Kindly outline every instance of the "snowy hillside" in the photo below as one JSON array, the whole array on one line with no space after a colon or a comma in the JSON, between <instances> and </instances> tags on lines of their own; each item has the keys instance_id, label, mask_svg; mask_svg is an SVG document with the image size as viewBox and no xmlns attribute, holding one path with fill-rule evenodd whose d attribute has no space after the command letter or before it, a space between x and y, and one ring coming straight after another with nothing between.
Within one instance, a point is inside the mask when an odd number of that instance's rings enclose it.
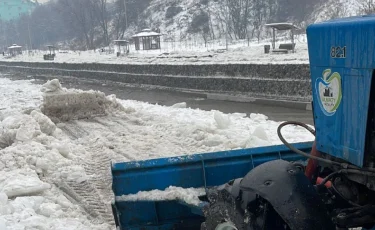
<instances>
[{"instance_id":1,"label":"snowy hillside","mask_svg":"<svg viewBox=\"0 0 375 230\"><path fill-rule=\"evenodd\" d=\"M225 1L204 0L152 0L148 8L141 14L140 18L144 18L138 25L138 30L144 27L159 28L167 39L178 41L186 39L203 39L202 34L199 30L191 30L192 28L200 25L194 25L194 21L203 11L208 17L208 22L210 29L210 36L209 40L221 38L225 37L226 23L226 12ZM272 15L272 6L268 6L264 10L269 12L263 14L264 20L259 22L263 25L270 22L274 22L280 20L293 22L299 25L306 26L306 22L311 23L337 18L362 14L365 10L360 5L361 0L330 0L326 1L317 2L306 14L304 19L296 19L292 14L287 20L278 19ZM257 22L253 17L257 17L257 12L249 12L250 18L249 24L247 28L252 38L256 37L253 30L255 30L253 24ZM263 38L271 35L263 28L261 32ZM235 39L232 33L229 39ZM204 23L204 17L200 20ZM229 18L231 24L233 19Z\"/></svg>"},{"instance_id":2,"label":"snowy hillside","mask_svg":"<svg viewBox=\"0 0 375 230\"><path fill-rule=\"evenodd\" d=\"M361 8L360 0L330 0L326 2L317 7L313 13L312 14L312 21L314 22L318 22L328 20L335 18L339 18L358 15L361 14L362 9Z\"/></svg>"}]
</instances>

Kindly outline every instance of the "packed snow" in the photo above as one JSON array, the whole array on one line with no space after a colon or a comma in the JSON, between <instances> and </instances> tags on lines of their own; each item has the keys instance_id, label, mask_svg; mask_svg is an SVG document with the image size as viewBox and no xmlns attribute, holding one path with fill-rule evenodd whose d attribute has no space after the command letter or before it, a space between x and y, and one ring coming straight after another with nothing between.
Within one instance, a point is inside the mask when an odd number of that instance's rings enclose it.
<instances>
[{"instance_id":1,"label":"packed snow","mask_svg":"<svg viewBox=\"0 0 375 230\"><path fill-rule=\"evenodd\" d=\"M113 95L106 96L100 92L64 89L57 80L50 81L42 86L27 80L12 81L2 77L0 81L0 199L0 229L12 230L25 229L115 229L109 201L114 199L111 188L110 162L139 160L242 148L281 144L276 134L278 122L271 121L263 114L225 114L219 111L205 111L187 108L186 103L182 102L170 107L129 100L119 100ZM87 109L69 109L69 104L93 107L86 98L95 96L103 102L105 113L98 116L87 116L81 120L81 113L87 114ZM313 136L299 127L286 127L284 134L290 142L313 141ZM67 114L64 119L51 119L42 112L54 105L48 97L68 95L69 100L55 100L56 110L59 104ZM179 189L171 189L166 197L186 200ZM155 199L161 198L160 191L152 194Z\"/></svg>"},{"instance_id":2,"label":"packed snow","mask_svg":"<svg viewBox=\"0 0 375 230\"><path fill-rule=\"evenodd\" d=\"M205 195L205 188L183 188L171 186L163 190L140 191L137 194L125 195L117 197L116 198L117 201L151 201L174 200L179 200L187 204L194 205L198 206L200 202L199 196Z\"/></svg>"}]
</instances>

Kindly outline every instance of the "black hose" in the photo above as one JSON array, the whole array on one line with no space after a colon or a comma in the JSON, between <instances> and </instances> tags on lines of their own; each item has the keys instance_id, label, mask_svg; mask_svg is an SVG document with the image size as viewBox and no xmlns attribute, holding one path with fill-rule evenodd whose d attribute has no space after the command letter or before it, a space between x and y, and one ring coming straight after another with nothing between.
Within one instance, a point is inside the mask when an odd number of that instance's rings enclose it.
<instances>
[{"instance_id":1,"label":"black hose","mask_svg":"<svg viewBox=\"0 0 375 230\"><path fill-rule=\"evenodd\" d=\"M334 172L330 174L326 177L324 178L320 184L320 185L324 185L325 184L331 179L335 176L339 174L357 174L362 175L375 177L375 173L374 172L364 171L356 169L341 169L341 170Z\"/></svg>"},{"instance_id":2,"label":"black hose","mask_svg":"<svg viewBox=\"0 0 375 230\"><path fill-rule=\"evenodd\" d=\"M320 184L320 185L324 185L331 179L335 176L342 173L341 171L338 171L334 172L330 174L326 177L324 178Z\"/></svg>"},{"instance_id":3,"label":"black hose","mask_svg":"<svg viewBox=\"0 0 375 230\"><path fill-rule=\"evenodd\" d=\"M375 173L371 172L369 172L353 169L341 169L341 170L334 172L325 177L318 186L325 186L326 183L334 177L340 174L357 174L369 176L375 176ZM335 187L333 182L332 185L332 186L339 195L350 204L353 206L358 207L364 207L364 206L357 204L348 199L346 199Z\"/></svg>"},{"instance_id":4,"label":"black hose","mask_svg":"<svg viewBox=\"0 0 375 230\"><path fill-rule=\"evenodd\" d=\"M303 127L309 131L309 132L315 136L316 133L315 130L310 127L306 124L300 122L288 121L290 122L285 122L279 125L278 130L277 128L277 133L280 139L288 148L296 153L308 158L322 162L326 163L327 164L336 165L343 168L339 170L330 174L322 180L322 182L317 186L323 186L330 180L337 175L346 173L347 174L358 174L362 175L375 177L375 168L360 168L356 166L338 162L311 155L312 154L306 153L296 148L289 143L285 140L281 133L281 129L286 126L289 125L295 125ZM360 205L353 202L349 200L347 200L350 204L358 208L359 207L364 207Z\"/></svg>"},{"instance_id":5,"label":"black hose","mask_svg":"<svg viewBox=\"0 0 375 230\"><path fill-rule=\"evenodd\" d=\"M281 133L281 129L286 126L289 125L294 125L303 127L309 131L309 132L315 136L315 130L308 126L308 125L301 122L292 121L288 121L283 123L278 126L277 132L278 136L283 143L283 144L296 153L308 158L322 162L326 163L327 164L336 165L344 169L351 169L360 171L365 172L370 172L375 173L375 168L360 168L356 166L347 164L348 163L342 163L330 160L315 156L313 156L298 149L293 146L285 140Z\"/></svg>"},{"instance_id":6,"label":"black hose","mask_svg":"<svg viewBox=\"0 0 375 230\"><path fill-rule=\"evenodd\" d=\"M327 164L334 164L340 166L342 165L338 162L333 161L326 159L320 157L314 156L308 153L306 153L296 148L289 143L285 140L281 133L281 129L285 126L290 125L295 125L303 127L309 131L309 132L315 136L315 130L310 127L307 125L301 122L288 121L281 124L279 126L277 130L278 137L280 138L280 139L284 144L286 146L293 151L307 158L309 158L326 163Z\"/></svg>"}]
</instances>

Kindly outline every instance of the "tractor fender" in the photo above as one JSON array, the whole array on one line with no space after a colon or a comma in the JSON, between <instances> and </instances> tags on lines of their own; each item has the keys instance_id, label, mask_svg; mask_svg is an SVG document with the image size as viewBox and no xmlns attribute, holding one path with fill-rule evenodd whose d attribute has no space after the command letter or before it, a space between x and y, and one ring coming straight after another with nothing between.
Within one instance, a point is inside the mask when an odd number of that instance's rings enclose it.
<instances>
[{"instance_id":1,"label":"tractor fender","mask_svg":"<svg viewBox=\"0 0 375 230\"><path fill-rule=\"evenodd\" d=\"M275 160L263 164L255 168L244 177L240 185L243 195L248 194L252 197L256 194L269 202L278 214L288 225L292 230L303 229L307 230L324 229L336 229L322 200L312 184L302 171L291 163L283 160ZM248 200L244 196L243 199Z\"/></svg>"}]
</instances>

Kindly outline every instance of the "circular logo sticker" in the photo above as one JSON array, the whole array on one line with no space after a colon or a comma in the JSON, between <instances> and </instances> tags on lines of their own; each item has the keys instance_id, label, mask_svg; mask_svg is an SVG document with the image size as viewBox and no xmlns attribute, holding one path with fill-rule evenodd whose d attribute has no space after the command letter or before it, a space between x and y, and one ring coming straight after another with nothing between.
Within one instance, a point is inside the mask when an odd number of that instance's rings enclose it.
<instances>
[{"instance_id":1,"label":"circular logo sticker","mask_svg":"<svg viewBox=\"0 0 375 230\"><path fill-rule=\"evenodd\" d=\"M341 77L339 73L335 72L331 74L331 70L329 69L323 71L322 77L316 79L316 87L318 99L321 108L323 112L326 116L330 116L334 115L340 104L342 99Z\"/></svg>"}]
</instances>

